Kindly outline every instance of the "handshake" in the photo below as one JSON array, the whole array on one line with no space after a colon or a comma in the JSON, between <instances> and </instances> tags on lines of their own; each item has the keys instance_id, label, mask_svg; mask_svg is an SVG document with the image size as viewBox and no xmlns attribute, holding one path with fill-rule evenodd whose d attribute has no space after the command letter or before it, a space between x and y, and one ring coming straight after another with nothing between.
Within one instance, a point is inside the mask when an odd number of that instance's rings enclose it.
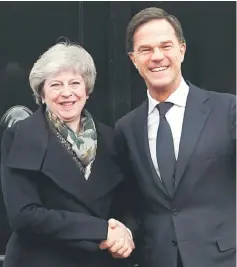
<instances>
[{"instance_id":1,"label":"handshake","mask_svg":"<svg viewBox=\"0 0 237 267\"><path fill-rule=\"evenodd\" d=\"M127 227L122 223L114 219L110 219L108 222L108 229L107 240L104 241L100 243L100 249L106 249L111 253L114 258L125 258L129 257L135 246L133 242L133 238L131 233Z\"/></svg>"}]
</instances>

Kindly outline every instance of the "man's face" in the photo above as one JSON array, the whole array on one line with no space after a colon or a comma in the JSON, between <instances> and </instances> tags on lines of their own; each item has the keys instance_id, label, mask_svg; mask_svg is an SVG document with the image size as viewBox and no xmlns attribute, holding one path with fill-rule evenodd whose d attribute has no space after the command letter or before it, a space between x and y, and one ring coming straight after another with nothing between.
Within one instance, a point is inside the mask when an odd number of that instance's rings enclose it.
<instances>
[{"instance_id":1,"label":"man's face","mask_svg":"<svg viewBox=\"0 0 237 267\"><path fill-rule=\"evenodd\" d=\"M144 80L148 88L151 92L160 91L174 91L179 85L182 77L181 70L181 63L183 62L186 48L185 44L180 43L171 24L164 19L154 19L138 27L133 37L134 49L129 55L135 66Z\"/></svg>"}]
</instances>

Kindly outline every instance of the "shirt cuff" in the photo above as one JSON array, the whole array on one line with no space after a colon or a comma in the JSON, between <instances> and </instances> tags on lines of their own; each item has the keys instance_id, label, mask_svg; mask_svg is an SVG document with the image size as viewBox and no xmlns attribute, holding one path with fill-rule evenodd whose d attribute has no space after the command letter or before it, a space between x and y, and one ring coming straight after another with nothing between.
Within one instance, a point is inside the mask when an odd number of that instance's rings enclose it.
<instances>
[{"instance_id":1,"label":"shirt cuff","mask_svg":"<svg viewBox=\"0 0 237 267\"><path fill-rule=\"evenodd\" d=\"M129 234L131 239L133 239L133 236L131 230L128 228L126 228Z\"/></svg>"}]
</instances>

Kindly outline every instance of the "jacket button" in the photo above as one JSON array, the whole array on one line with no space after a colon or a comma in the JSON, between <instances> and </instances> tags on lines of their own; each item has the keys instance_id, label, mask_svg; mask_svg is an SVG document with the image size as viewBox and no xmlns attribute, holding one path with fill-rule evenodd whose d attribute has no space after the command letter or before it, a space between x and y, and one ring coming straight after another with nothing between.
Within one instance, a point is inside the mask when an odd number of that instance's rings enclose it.
<instances>
[{"instance_id":1,"label":"jacket button","mask_svg":"<svg viewBox=\"0 0 237 267\"><path fill-rule=\"evenodd\" d=\"M173 209L172 212L172 213L175 217L178 213L176 209Z\"/></svg>"},{"instance_id":2,"label":"jacket button","mask_svg":"<svg viewBox=\"0 0 237 267\"><path fill-rule=\"evenodd\" d=\"M172 240L172 245L175 246L177 245L177 241L176 240Z\"/></svg>"}]
</instances>

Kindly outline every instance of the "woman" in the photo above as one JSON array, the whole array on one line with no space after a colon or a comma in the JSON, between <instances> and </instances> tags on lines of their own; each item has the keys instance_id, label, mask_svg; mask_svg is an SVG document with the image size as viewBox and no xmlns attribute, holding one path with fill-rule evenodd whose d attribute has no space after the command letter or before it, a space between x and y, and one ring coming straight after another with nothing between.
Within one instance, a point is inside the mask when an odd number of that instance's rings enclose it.
<instances>
[{"instance_id":1,"label":"woman","mask_svg":"<svg viewBox=\"0 0 237 267\"><path fill-rule=\"evenodd\" d=\"M10 223L13 233L7 245L4 267L106 267L124 263L120 260L115 260L111 254L117 250L103 250L99 248L110 248L118 243L117 252L123 258L128 257L131 252L132 241L128 237L128 233L125 227L109 227L108 221L111 207L115 192L123 180L121 173L112 159L112 144L113 132L106 126L94 120L91 115L84 107L89 96L93 91L96 75L93 59L82 47L72 44L59 43L52 47L41 56L34 65L29 76L30 84L40 108L33 115L10 128L4 133L2 144L2 171L1 175L4 199Z\"/></svg>"}]
</instances>

